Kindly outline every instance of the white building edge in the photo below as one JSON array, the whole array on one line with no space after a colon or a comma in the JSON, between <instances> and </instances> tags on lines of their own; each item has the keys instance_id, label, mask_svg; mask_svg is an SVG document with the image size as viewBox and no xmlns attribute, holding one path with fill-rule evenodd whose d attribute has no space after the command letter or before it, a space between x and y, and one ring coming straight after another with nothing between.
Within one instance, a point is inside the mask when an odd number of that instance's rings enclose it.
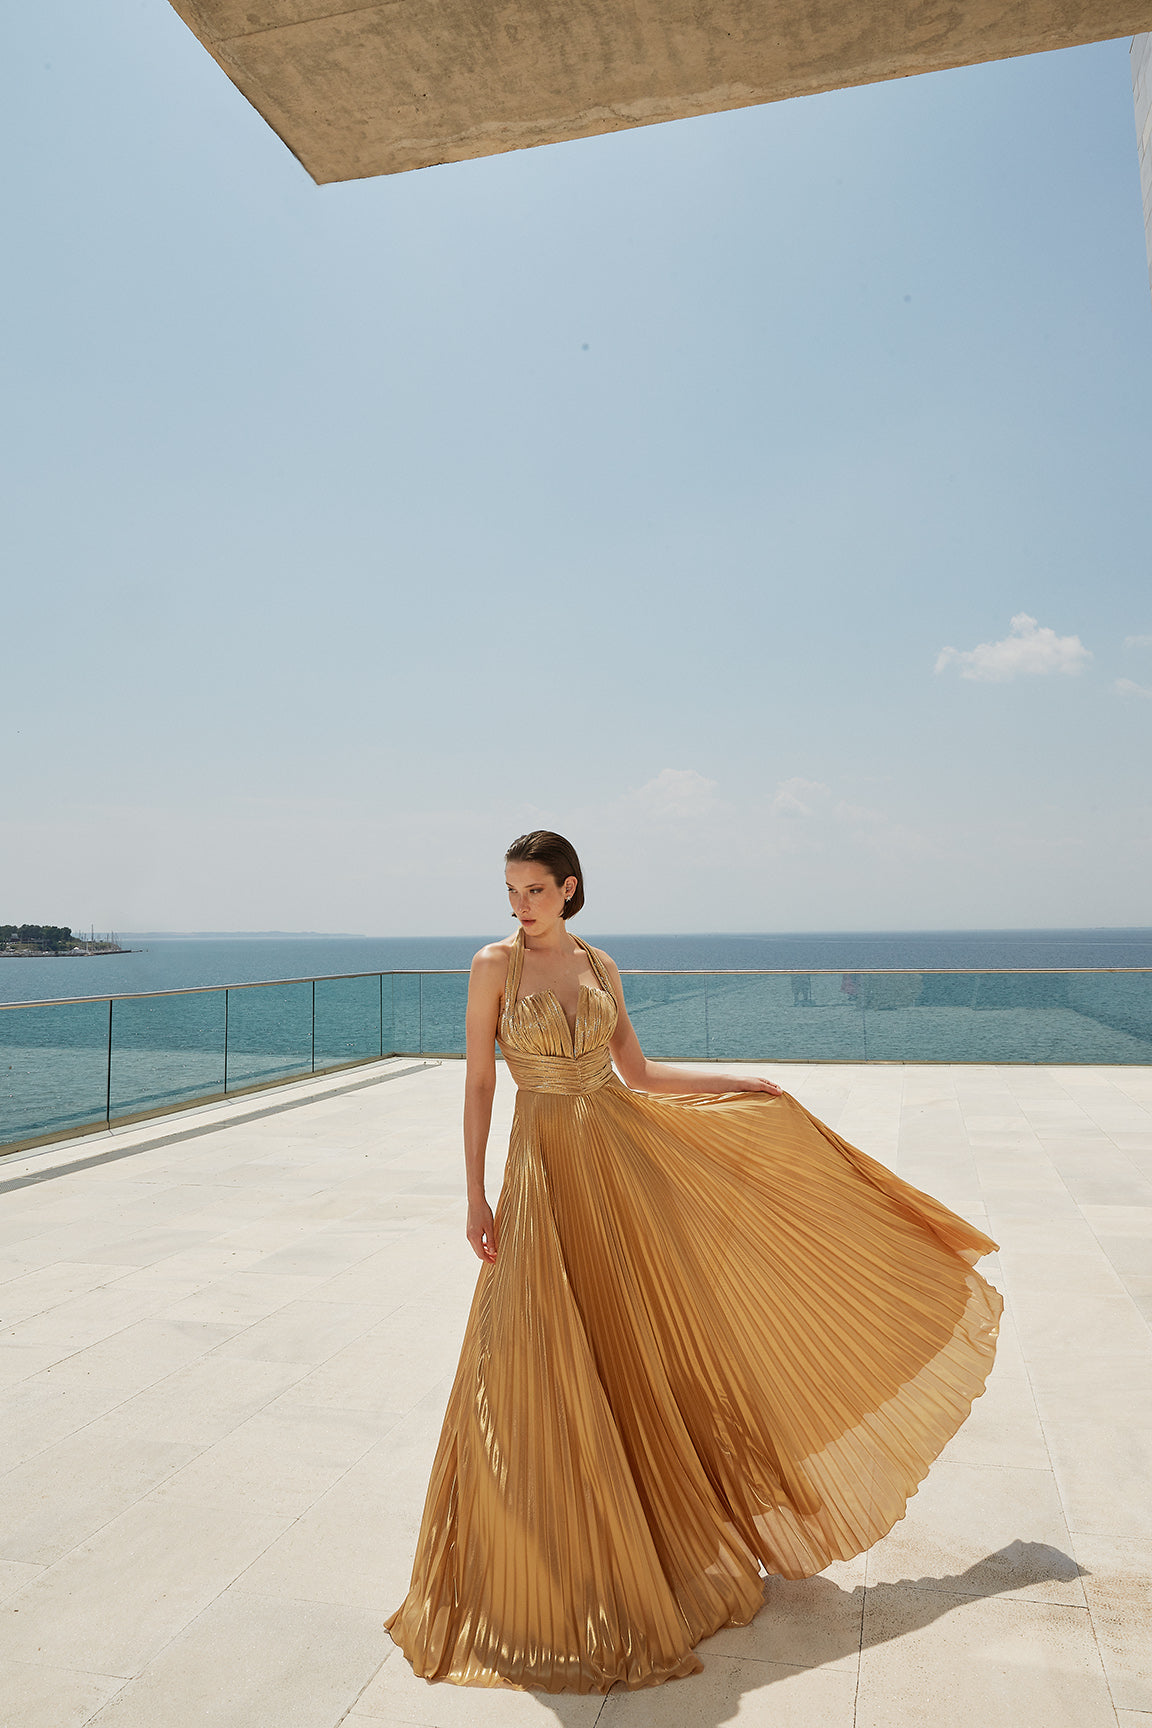
<instances>
[{"instance_id":1,"label":"white building edge","mask_svg":"<svg viewBox=\"0 0 1152 1728\"><path fill-rule=\"evenodd\" d=\"M1131 66L1144 222L1149 265L1150 287L1152 287L1152 32L1135 35L1131 47Z\"/></svg>"}]
</instances>

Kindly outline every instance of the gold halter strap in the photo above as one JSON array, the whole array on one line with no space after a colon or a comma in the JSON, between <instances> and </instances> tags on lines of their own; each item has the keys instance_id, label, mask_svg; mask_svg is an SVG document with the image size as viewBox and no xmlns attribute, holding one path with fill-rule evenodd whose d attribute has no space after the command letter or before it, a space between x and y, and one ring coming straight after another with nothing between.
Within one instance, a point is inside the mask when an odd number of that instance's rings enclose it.
<instances>
[{"instance_id":1,"label":"gold halter strap","mask_svg":"<svg viewBox=\"0 0 1152 1728\"><path fill-rule=\"evenodd\" d=\"M503 1016L509 1015L514 1007L522 974L525 948L523 927L519 927L510 953L503 998ZM592 971L602 989L612 995L612 986L604 967L588 944L572 932L573 939L585 953Z\"/></svg>"},{"instance_id":2,"label":"gold halter strap","mask_svg":"<svg viewBox=\"0 0 1152 1728\"><path fill-rule=\"evenodd\" d=\"M503 1016L506 1017L510 1014L515 1001L523 966L524 948L524 937L523 928L519 927L511 949L506 978L503 1001Z\"/></svg>"},{"instance_id":3,"label":"gold halter strap","mask_svg":"<svg viewBox=\"0 0 1152 1728\"><path fill-rule=\"evenodd\" d=\"M590 966L602 989L613 995L611 982L603 965L592 948L572 931L573 938L584 951L587 956Z\"/></svg>"}]
</instances>

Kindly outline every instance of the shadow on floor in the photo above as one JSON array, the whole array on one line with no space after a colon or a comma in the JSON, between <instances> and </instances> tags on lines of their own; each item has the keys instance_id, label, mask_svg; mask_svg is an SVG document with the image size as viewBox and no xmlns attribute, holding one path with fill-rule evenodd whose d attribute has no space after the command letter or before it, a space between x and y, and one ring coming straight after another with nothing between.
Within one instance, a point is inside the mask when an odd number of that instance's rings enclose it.
<instances>
[{"instance_id":1,"label":"shadow on floor","mask_svg":"<svg viewBox=\"0 0 1152 1728\"><path fill-rule=\"evenodd\" d=\"M1049 1545L1018 1540L982 1558L960 1574L902 1580L846 1590L825 1576L794 1582L771 1577L765 1581L765 1604L750 1625L724 1629L698 1648L706 1669L702 1675L631 1692L619 1686L608 1693L597 1719L603 1728L634 1715L639 1722L679 1728L689 1720L693 1728L720 1728L738 1715L742 1697L790 1676L796 1668L815 1668L856 1656L858 1652L922 1630L969 1601L991 1598L1046 1583L1070 1584L1086 1573L1069 1555ZM534 1700L560 1724L588 1725L588 1696L533 1692ZM724 1668L723 1682L709 1681L709 1669Z\"/></svg>"}]
</instances>

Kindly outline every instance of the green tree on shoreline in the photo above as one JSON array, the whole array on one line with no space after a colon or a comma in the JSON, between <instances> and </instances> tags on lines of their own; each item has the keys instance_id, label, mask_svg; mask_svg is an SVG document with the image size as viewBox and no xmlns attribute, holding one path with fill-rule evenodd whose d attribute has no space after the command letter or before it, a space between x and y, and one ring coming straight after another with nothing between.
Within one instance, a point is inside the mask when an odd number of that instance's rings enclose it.
<instances>
[{"instance_id":1,"label":"green tree on shoreline","mask_svg":"<svg viewBox=\"0 0 1152 1728\"><path fill-rule=\"evenodd\" d=\"M18 926L11 924L0 924L0 946L18 945L36 947L47 952L59 952L77 941L69 927L47 926L27 924Z\"/></svg>"}]
</instances>

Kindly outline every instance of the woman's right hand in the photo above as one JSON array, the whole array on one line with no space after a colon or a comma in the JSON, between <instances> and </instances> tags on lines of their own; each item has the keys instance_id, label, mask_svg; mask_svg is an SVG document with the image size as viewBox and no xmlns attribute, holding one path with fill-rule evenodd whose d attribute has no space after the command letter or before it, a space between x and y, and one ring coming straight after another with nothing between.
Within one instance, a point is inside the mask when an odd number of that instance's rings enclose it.
<instances>
[{"instance_id":1,"label":"woman's right hand","mask_svg":"<svg viewBox=\"0 0 1152 1728\"><path fill-rule=\"evenodd\" d=\"M482 1199L469 1204L466 1228L467 1239L478 1257L486 1263L494 1263L496 1259L496 1238L494 1216L486 1201Z\"/></svg>"}]
</instances>

